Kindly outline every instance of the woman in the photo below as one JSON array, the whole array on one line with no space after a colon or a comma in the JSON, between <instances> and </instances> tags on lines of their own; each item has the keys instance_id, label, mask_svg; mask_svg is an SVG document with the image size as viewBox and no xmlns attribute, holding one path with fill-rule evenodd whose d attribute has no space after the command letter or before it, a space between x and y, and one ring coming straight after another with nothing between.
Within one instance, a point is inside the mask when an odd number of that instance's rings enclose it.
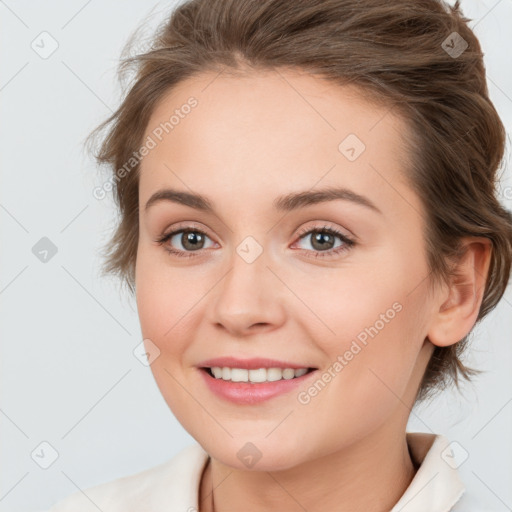
<instances>
[{"instance_id":1,"label":"woman","mask_svg":"<svg viewBox=\"0 0 512 512\"><path fill-rule=\"evenodd\" d=\"M96 194L113 187L122 218L110 244L105 269L121 276L136 298L147 359L162 395L182 425L198 441L163 465L68 496L51 511L123 510L224 512L230 510L468 511L473 506L453 463L451 443L441 435L405 432L411 408L461 376L468 380L473 372L460 361L470 330L500 301L509 280L512 252L512 218L495 197L494 185L504 149L505 129L488 96L480 45L459 9L438 1L330 0L194 0L182 3L159 29L149 52L127 59L120 70L135 68L136 75L121 106L93 135L109 127L96 158L112 167L112 180Z\"/></svg>"}]
</instances>

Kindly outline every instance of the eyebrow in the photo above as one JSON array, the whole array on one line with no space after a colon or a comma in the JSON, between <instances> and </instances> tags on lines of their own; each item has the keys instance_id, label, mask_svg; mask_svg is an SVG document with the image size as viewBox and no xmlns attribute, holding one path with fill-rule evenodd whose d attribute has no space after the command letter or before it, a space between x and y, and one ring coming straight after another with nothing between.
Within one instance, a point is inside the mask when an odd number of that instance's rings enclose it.
<instances>
[{"instance_id":1,"label":"eyebrow","mask_svg":"<svg viewBox=\"0 0 512 512\"><path fill-rule=\"evenodd\" d=\"M340 187L335 187L312 191L293 192L282 196L273 201L273 206L277 211L289 212L300 208L336 200L345 200L368 208L378 213L382 214L381 210L371 201L366 197L358 194L348 189ZM214 208L213 203L206 197L200 194L172 189L161 189L156 192L150 197L145 206L145 212L154 204L163 201L167 201L188 206L195 209L209 213L214 213Z\"/></svg>"}]
</instances>

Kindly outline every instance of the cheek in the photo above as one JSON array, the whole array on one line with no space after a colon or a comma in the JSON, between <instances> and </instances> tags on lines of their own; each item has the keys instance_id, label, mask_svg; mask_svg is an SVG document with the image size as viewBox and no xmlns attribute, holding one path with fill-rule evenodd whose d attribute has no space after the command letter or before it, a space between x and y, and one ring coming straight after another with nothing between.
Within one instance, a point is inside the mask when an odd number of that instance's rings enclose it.
<instances>
[{"instance_id":1,"label":"cheek","mask_svg":"<svg viewBox=\"0 0 512 512\"><path fill-rule=\"evenodd\" d=\"M194 315L187 314L198 300L197 294L192 291L195 287L188 286L182 272L166 270L161 261L156 262L155 251L145 251L141 249L138 253L136 269L136 298L139 320L143 338L151 340L160 352L150 365L151 371L163 398L178 420L188 432L193 431L194 425L193 416L201 415L201 410L194 410L195 404L183 384L186 380L184 359L190 340L190 320Z\"/></svg>"},{"instance_id":2,"label":"cheek","mask_svg":"<svg viewBox=\"0 0 512 512\"><path fill-rule=\"evenodd\" d=\"M161 360L166 360L170 355L175 361L183 349L180 345L180 341L184 339L182 331L187 319L186 314L197 300L197 290L194 292L194 286L188 285L183 273L178 270L171 272L166 268L161 259L163 251L139 247L136 266L136 298L138 314L143 338L149 338L159 349L161 353Z\"/></svg>"},{"instance_id":3,"label":"cheek","mask_svg":"<svg viewBox=\"0 0 512 512\"><path fill-rule=\"evenodd\" d=\"M315 313L305 312L301 326L322 350L326 356L326 363L336 377L326 386L332 389L333 395L328 398L335 403L346 405L354 411L363 412L370 403L377 411L397 403L395 395L402 396L408 384L424 339L426 291L425 284L418 286L427 271L421 259L407 260L395 251L390 251L387 255L383 253L372 265L344 269L330 278L304 280L296 290L299 297L307 297L307 306Z\"/></svg>"},{"instance_id":4,"label":"cheek","mask_svg":"<svg viewBox=\"0 0 512 512\"><path fill-rule=\"evenodd\" d=\"M366 403L379 403L387 397L394 401L394 396L403 396L411 376L418 353L421 347L421 338L413 327L413 320L416 316L411 305L402 300L393 303L394 307L387 308L375 318L369 319L366 325L360 329L358 325L353 331L353 335L343 339L341 344L342 366L343 364L342 376L355 397L363 398Z\"/></svg>"},{"instance_id":5,"label":"cheek","mask_svg":"<svg viewBox=\"0 0 512 512\"><path fill-rule=\"evenodd\" d=\"M314 423L325 426L326 439L342 443L349 439L353 441L363 437L405 409L402 401L406 395L422 340L415 327L419 305L399 294L382 295L381 301L364 302L364 307L347 302L333 325L337 336L331 336L332 341L318 340L327 356L327 367L323 368L318 378L326 384L313 383L314 389L305 389L300 401L305 420L314 417Z\"/></svg>"},{"instance_id":6,"label":"cheek","mask_svg":"<svg viewBox=\"0 0 512 512\"><path fill-rule=\"evenodd\" d=\"M303 314L299 317L303 327L310 335L311 339L320 340L325 352L330 353L346 349L352 340L357 339L363 342L376 336L398 341L402 338L408 323L405 318L418 308L409 292L414 288L416 272L412 265L395 260L392 265L386 259L382 258L371 265L353 265L321 273L317 272L294 280L292 274L285 275L285 279L294 283L294 291L304 305L300 307Z\"/></svg>"},{"instance_id":7,"label":"cheek","mask_svg":"<svg viewBox=\"0 0 512 512\"><path fill-rule=\"evenodd\" d=\"M168 264L167 255L163 248L148 247L141 243L138 249L135 275L137 308L144 337L155 338L161 340L176 337L175 333L180 330L185 323L193 317L193 309L207 293L209 288L206 280L197 275L197 270L188 270L194 267L172 267Z\"/></svg>"}]
</instances>

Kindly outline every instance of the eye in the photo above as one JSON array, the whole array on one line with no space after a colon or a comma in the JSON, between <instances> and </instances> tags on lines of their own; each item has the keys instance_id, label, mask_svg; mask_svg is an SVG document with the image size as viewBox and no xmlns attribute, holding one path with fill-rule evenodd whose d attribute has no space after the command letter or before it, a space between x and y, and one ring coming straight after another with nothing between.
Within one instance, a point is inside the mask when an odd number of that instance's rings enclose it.
<instances>
[{"instance_id":1,"label":"eye","mask_svg":"<svg viewBox=\"0 0 512 512\"><path fill-rule=\"evenodd\" d=\"M205 240L210 238L205 232L195 227L187 226L189 227L174 230L164 235L155 241L160 245L164 245L164 249L171 254L181 257L187 257L196 256L193 253L201 250L205 248ZM172 246L179 243L184 249L176 249ZM169 245L165 243L169 241Z\"/></svg>"},{"instance_id":2,"label":"eye","mask_svg":"<svg viewBox=\"0 0 512 512\"><path fill-rule=\"evenodd\" d=\"M313 250L305 249L308 252L313 252L315 258L334 256L348 250L357 244L356 242L333 227L326 225L301 230L298 235L300 242L309 238ZM155 242L163 246L166 251L171 254L180 257L194 257L199 252L205 248L205 239L211 240L203 230L190 225L181 227L161 236ZM337 237L341 243L336 246L334 241ZM176 244L181 245L182 248L175 249Z\"/></svg>"},{"instance_id":3,"label":"eye","mask_svg":"<svg viewBox=\"0 0 512 512\"><path fill-rule=\"evenodd\" d=\"M316 227L303 229L299 233L299 237L300 241L306 240L310 239L310 244L315 252L314 258L334 256L348 250L355 245L355 241L350 238L336 229L325 224L323 227ZM342 242L336 246L334 241L337 238Z\"/></svg>"}]
</instances>

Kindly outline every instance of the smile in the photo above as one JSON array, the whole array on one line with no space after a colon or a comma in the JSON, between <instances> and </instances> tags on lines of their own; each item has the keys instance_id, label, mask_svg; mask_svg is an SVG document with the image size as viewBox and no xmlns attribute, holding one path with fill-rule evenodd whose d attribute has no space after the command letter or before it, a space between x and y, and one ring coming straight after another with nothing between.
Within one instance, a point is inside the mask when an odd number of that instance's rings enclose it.
<instances>
[{"instance_id":1,"label":"smile","mask_svg":"<svg viewBox=\"0 0 512 512\"><path fill-rule=\"evenodd\" d=\"M204 367L199 370L208 388L215 396L239 405L254 405L295 390L300 386L306 383L317 370L313 368L300 368L296 369L286 368L262 368L249 370L240 368L218 367Z\"/></svg>"},{"instance_id":2,"label":"smile","mask_svg":"<svg viewBox=\"0 0 512 512\"><path fill-rule=\"evenodd\" d=\"M253 383L272 382L282 380L287 380L299 377L313 370L313 368L300 368L296 369L290 368L268 368L250 369L223 367L212 367L208 369L213 377L227 381L236 382L249 382Z\"/></svg>"}]
</instances>

